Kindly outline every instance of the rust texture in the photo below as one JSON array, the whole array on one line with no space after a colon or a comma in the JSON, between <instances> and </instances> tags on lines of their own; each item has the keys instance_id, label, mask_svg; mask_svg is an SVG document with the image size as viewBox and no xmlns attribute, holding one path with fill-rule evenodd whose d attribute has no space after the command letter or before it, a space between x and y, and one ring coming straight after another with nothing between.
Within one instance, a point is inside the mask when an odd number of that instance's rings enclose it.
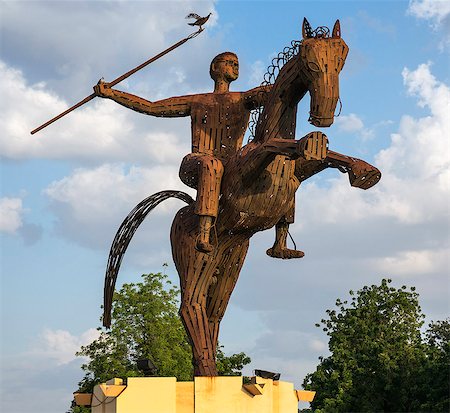
<instances>
[{"instance_id":1,"label":"rust texture","mask_svg":"<svg viewBox=\"0 0 450 413\"><path fill-rule=\"evenodd\" d=\"M275 244L266 251L269 256L286 259L303 257L304 253L296 249L289 249L286 244L289 226L294 221L295 193L303 181L327 168L334 168L348 174L351 186L367 190L379 181L381 174L378 169L362 160L328 150L328 137L320 131L311 132L296 141L295 136L297 104L309 92L311 98L309 122L318 127L327 127L332 124L339 97L339 77L349 49L342 38L338 20L331 31L324 26L313 30L305 18L303 24L301 41L293 41L272 63L262 85L247 92L229 92L229 84L238 77L238 60L235 54L226 52L214 57L209 71L215 83L214 92L173 98L152 102L130 94L111 89L107 83L99 83L95 88L96 95L112 99L126 107L149 115L165 117L191 116L192 125L192 152L183 159L180 170L180 177L185 184L198 190L195 201L175 191L165 191L148 198L135 208L123 223L112 246L105 283L105 305L104 324L109 325L112 294L121 259L134 232L150 210L165 197L174 196L188 202L187 206L178 211L172 224L171 235L172 253L180 279L181 295L180 314L192 346L195 376L217 376L215 357L220 325L247 253L250 238L257 232L275 227ZM252 141L242 147L243 138L252 110L257 114L252 118L253 134Z\"/></svg>"}]
</instances>

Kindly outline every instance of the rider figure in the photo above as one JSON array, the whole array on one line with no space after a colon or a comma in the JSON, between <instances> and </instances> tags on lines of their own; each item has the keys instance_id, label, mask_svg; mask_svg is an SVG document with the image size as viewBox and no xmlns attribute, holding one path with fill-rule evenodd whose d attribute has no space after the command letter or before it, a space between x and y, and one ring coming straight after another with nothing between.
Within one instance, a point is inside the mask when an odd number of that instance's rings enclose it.
<instances>
[{"instance_id":1,"label":"rider figure","mask_svg":"<svg viewBox=\"0 0 450 413\"><path fill-rule=\"evenodd\" d=\"M258 87L245 92L230 92L229 87L231 82L237 79L239 74L239 65L237 56L229 51L215 56L210 65L210 75L214 82L214 92L176 97L152 102L131 94L112 89L107 83L101 81L93 88L97 96L111 99L126 107L142 113L159 117L191 117L192 153L185 156L181 164L179 174L182 181L187 185L198 190L194 211L199 217L199 235L196 242L196 249L207 254L214 249L210 242L210 231L217 217L222 175L227 162L241 147L248 123L251 110L263 105L270 87ZM285 244L271 250L286 250ZM280 241L285 243L285 237L281 237Z\"/></svg>"}]
</instances>

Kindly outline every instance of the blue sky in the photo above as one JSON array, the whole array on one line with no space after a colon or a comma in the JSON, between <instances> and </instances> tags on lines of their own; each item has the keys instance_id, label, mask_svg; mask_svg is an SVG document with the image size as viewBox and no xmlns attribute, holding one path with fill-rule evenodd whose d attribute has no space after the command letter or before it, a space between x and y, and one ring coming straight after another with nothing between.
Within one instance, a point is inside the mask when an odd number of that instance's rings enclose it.
<instances>
[{"instance_id":1,"label":"blue sky","mask_svg":"<svg viewBox=\"0 0 450 413\"><path fill-rule=\"evenodd\" d=\"M383 179L374 189L365 192L350 187L346 177L330 170L306 182L298 192L296 221L291 231L306 258L288 262L271 259L263 253L272 244L273 230L255 236L222 326L220 341L228 352L244 351L254 359L246 374L256 367L281 372L284 379L300 385L306 373L313 371L319 356L327 354L327 337L314 327L338 297L389 276L396 285L416 285L428 322L449 316L448 250L449 220L449 90L450 3L427 0L412 1L280 1L171 1L163 3L150 1L90 2L1 1L0 149L1 163L0 228L1 234L2 410L10 412L35 412L35 400L47 412L63 412L82 374L73 353L94 338L99 322L105 264L113 236L125 215L143 198L162 189L187 189L178 179L178 165L190 146L189 119L156 119L133 113L109 101L95 100L33 136L28 132L87 95L100 77L111 80L190 33L184 16L190 12L214 13L205 33L123 82L118 88L154 100L170 96L210 91L209 62L216 54L229 49L240 57L240 77L231 90L247 90L259 84L270 60L292 40L301 38L301 23L305 15L313 27L341 21L342 35L351 50L340 78L342 114L326 132L333 150L370 161L383 171ZM166 261L170 278L177 281L168 240L170 222L181 203L174 201L161 206L144 223L132 241L119 276L119 283L137 281L141 273L162 271ZM298 138L314 129L307 121L309 100L305 98L298 108Z\"/></svg>"}]
</instances>

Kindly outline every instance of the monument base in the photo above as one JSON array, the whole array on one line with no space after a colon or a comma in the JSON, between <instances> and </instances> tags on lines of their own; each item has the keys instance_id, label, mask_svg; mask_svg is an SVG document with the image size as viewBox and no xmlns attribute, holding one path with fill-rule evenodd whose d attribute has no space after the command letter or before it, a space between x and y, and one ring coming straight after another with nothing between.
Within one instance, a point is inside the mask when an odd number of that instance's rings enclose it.
<instances>
[{"instance_id":1,"label":"monument base","mask_svg":"<svg viewBox=\"0 0 450 413\"><path fill-rule=\"evenodd\" d=\"M249 383L243 383L243 377L220 376L218 377L195 377L194 382L179 382L173 377L129 377L125 385L121 379L113 379L103 384L95 386L90 402L91 413L261 413L298 413L298 401L312 401L316 392L294 390L293 383L257 377L252 377ZM76 400L82 400L81 395L76 395Z\"/></svg>"}]
</instances>

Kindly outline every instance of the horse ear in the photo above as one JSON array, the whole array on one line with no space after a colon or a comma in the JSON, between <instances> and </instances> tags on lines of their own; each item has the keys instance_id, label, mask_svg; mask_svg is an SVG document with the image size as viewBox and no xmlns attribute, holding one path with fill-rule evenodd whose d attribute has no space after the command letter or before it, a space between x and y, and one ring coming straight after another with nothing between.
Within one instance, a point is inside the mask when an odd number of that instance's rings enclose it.
<instances>
[{"instance_id":1,"label":"horse ear","mask_svg":"<svg viewBox=\"0 0 450 413\"><path fill-rule=\"evenodd\" d=\"M341 34L340 21L338 20L337 19L333 28L332 35L333 38L340 38L341 36Z\"/></svg>"},{"instance_id":2,"label":"horse ear","mask_svg":"<svg viewBox=\"0 0 450 413\"><path fill-rule=\"evenodd\" d=\"M303 39L312 38L313 36L313 32L311 27L309 23L306 18L304 18L302 28L302 33Z\"/></svg>"}]
</instances>

